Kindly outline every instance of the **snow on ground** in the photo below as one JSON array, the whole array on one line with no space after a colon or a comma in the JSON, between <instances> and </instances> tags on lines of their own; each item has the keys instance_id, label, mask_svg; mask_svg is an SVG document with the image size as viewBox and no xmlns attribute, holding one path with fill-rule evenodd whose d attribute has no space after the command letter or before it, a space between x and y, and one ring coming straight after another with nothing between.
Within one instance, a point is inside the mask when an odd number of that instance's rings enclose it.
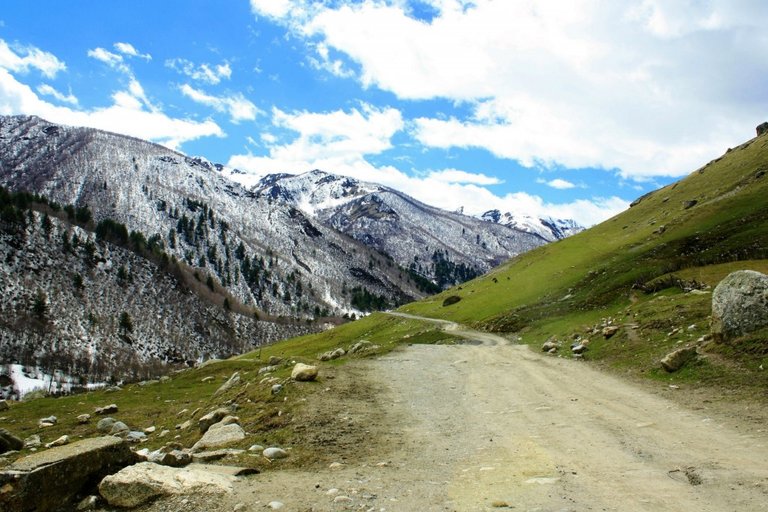
<instances>
[{"instance_id":1,"label":"snow on ground","mask_svg":"<svg viewBox=\"0 0 768 512\"><path fill-rule=\"evenodd\" d=\"M8 398L20 400L29 393L40 390L54 394L59 393L69 393L74 389L83 387L79 384L79 378L63 374L57 371L53 375L47 374L37 367L29 367L18 364L8 364L0 371L0 375L4 375L10 378L14 384L0 389L0 394L6 394ZM93 389L105 386L105 383L90 383L85 385L85 389Z\"/></svg>"}]
</instances>

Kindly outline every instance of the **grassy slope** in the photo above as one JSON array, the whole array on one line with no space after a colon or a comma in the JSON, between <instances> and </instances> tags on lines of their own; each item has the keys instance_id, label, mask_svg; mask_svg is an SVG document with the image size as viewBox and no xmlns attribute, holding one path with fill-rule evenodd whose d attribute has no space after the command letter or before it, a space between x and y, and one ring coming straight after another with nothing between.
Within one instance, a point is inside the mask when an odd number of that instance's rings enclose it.
<instances>
[{"instance_id":1,"label":"grassy slope","mask_svg":"<svg viewBox=\"0 0 768 512\"><path fill-rule=\"evenodd\" d=\"M758 178L758 171L768 168L768 135L748 142L675 184L656 191L625 212L588 231L517 257L485 276L431 298L401 308L416 315L443 318L501 332L516 333L525 342L536 345L553 335L564 342L607 319L623 327L610 341L594 336L587 357L622 371L675 382L700 382L748 388L764 393L768 386L768 372L758 370L760 363L768 368L767 332L757 333L738 347L716 347L704 358L671 376L658 369L658 359L673 348L697 339L707 332L710 296L686 293L675 287L656 286L654 294L632 289L632 285L663 282L668 276L713 286L729 272L745 267L768 272L768 174ZM284 393L273 397L269 391L272 383L257 373L271 355L284 357L289 361L316 361L317 354L364 339L380 346L371 354L381 354L404 342L449 343L452 338L426 323L378 314L319 334L288 340L237 358L176 374L169 382L143 386L132 385L114 394L99 392L57 399L48 398L15 405L0 418L2 424L22 437L39 432L47 442L64 433L76 436L95 436L95 424L76 426L76 415L115 401L121 409L115 417L138 429L151 425L171 429L181 443L189 447L199 436L196 430L176 431L173 427L190 416L178 411L200 407L204 413L231 400L242 406L238 413L246 430L253 433L242 447L250 443L300 445L302 433L294 429L292 418L302 414L325 383L303 384L289 382L290 363L272 375L287 386ZM245 384L222 396L213 398L214 390L235 371L240 371ZM51 414L59 415L60 425L44 431L37 429L37 419ZM322 364L321 374L331 371L354 356ZM241 456L240 463L265 467L264 460ZM282 465L302 464L307 459L298 452ZM168 441L152 435L147 445L153 449ZM443 299L459 294L461 302L444 308ZM684 209L685 201L697 200L697 205ZM205 376L214 376L214 382L201 383Z\"/></svg>"}]
</instances>

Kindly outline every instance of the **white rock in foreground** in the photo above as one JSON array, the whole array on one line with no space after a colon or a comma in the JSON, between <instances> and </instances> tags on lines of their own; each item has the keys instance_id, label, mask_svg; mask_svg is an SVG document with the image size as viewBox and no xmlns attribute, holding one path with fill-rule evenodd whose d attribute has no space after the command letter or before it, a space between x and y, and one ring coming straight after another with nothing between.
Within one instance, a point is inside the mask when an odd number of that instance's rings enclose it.
<instances>
[{"instance_id":1,"label":"white rock in foreground","mask_svg":"<svg viewBox=\"0 0 768 512\"><path fill-rule=\"evenodd\" d=\"M231 476L188 468L174 468L147 462L143 462L125 468L117 473L104 478L99 485L99 492L111 506L126 507L136 507L155 497L167 495L196 493L221 494L232 492L236 478Z\"/></svg>"},{"instance_id":2,"label":"white rock in foreground","mask_svg":"<svg viewBox=\"0 0 768 512\"><path fill-rule=\"evenodd\" d=\"M317 366L308 365L301 363L297 363L294 367L292 371L291 378L297 381L313 381L317 378L318 374L318 370Z\"/></svg>"}]
</instances>

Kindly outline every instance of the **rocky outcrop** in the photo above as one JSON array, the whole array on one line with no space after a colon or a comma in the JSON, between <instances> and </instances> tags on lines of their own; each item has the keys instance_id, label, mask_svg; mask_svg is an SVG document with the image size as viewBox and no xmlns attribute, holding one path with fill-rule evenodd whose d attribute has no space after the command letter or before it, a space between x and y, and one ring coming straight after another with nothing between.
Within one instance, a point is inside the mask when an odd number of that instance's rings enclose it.
<instances>
[{"instance_id":1,"label":"rocky outcrop","mask_svg":"<svg viewBox=\"0 0 768 512\"><path fill-rule=\"evenodd\" d=\"M712 316L711 331L714 341L724 342L768 326L768 276L759 272L748 270L742 270L730 274L717 285L713 292L712 301Z\"/></svg>"},{"instance_id":2,"label":"rocky outcrop","mask_svg":"<svg viewBox=\"0 0 768 512\"><path fill-rule=\"evenodd\" d=\"M132 508L138 506L160 496L197 493L214 494L224 494L232 491L235 480L234 476L216 472L202 470L188 467L184 468L175 468L156 464L149 462L143 462L126 468L113 475L105 477L99 485L99 492L111 506Z\"/></svg>"},{"instance_id":3,"label":"rocky outcrop","mask_svg":"<svg viewBox=\"0 0 768 512\"><path fill-rule=\"evenodd\" d=\"M59 509L69 503L88 483L96 481L135 462L135 456L121 439L110 436L80 441L33 454L18 460L0 472L0 510L7 512L26 512L30 511L45 512Z\"/></svg>"},{"instance_id":4,"label":"rocky outcrop","mask_svg":"<svg viewBox=\"0 0 768 512\"><path fill-rule=\"evenodd\" d=\"M762 134L768 133L768 122L763 122L756 127L756 135L759 136L764 135Z\"/></svg>"}]
</instances>

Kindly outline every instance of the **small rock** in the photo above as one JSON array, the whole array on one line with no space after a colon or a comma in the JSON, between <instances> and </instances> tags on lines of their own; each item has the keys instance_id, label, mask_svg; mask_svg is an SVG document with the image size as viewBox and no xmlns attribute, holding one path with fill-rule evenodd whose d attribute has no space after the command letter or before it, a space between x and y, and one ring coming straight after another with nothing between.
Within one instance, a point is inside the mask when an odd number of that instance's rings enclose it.
<instances>
[{"instance_id":1,"label":"small rock","mask_svg":"<svg viewBox=\"0 0 768 512\"><path fill-rule=\"evenodd\" d=\"M178 423L175 427L176 430L185 430L191 427L192 424L191 420L187 420L179 425Z\"/></svg>"},{"instance_id":2,"label":"small rock","mask_svg":"<svg viewBox=\"0 0 768 512\"><path fill-rule=\"evenodd\" d=\"M138 431L130 431L125 437L125 441L132 443L138 443L143 442L147 440L147 436L144 432Z\"/></svg>"},{"instance_id":3,"label":"small rock","mask_svg":"<svg viewBox=\"0 0 768 512\"><path fill-rule=\"evenodd\" d=\"M100 415L109 414L113 414L118 412L118 406L115 404L111 404L103 407L97 407L95 410L95 414Z\"/></svg>"},{"instance_id":4,"label":"small rock","mask_svg":"<svg viewBox=\"0 0 768 512\"><path fill-rule=\"evenodd\" d=\"M281 448L277 447L270 447L265 449L262 453L263 456L271 460L282 459L286 458L289 456L287 452Z\"/></svg>"},{"instance_id":5,"label":"small rock","mask_svg":"<svg viewBox=\"0 0 768 512\"><path fill-rule=\"evenodd\" d=\"M248 449L249 452L253 452L260 453L264 451L264 447L260 445L256 444L253 445L248 448Z\"/></svg>"},{"instance_id":6,"label":"small rock","mask_svg":"<svg viewBox=\"0 0 768 512\"><path fill-rule=\"evenodd\" d=\"M581 355L588 350L587 346L580 343L571 348L572 352L577 355Z\"/></svg>"},{"instance_id":7,"label":"small rock","mask_svg":"<svg viewBox=\"0 0 768 512\"><path fill-rule=\"evenodd\" d=\"M557 343L553 341L546 341L542 346L542 351L546 352L550 352L553 350L557 351L559 347Z\"/></svg>"},{"instance_id":8,"label":"small rock","mask_svg":"<svg viewBox=\"0 0 768 512\"><path fill-rule=\"evenodd\" d=\"M110 435L115 435L119 437L122 437L126 435L130 432L130 428L123 422L117 420L112 426L110 430Z\"/></svg>"},{"instance_id":9,"label":"small rock","mask_svg":"<svg viewBox=\"0 0 768 512\"><path fill-rule=\"evenodd\" d=\"M317 366L308 365L301 363L297 363L294 367L292 371L291 378L294 380L304 382L317 380L316 379L318 375L318 370Z\"/></svg>"},{"instance_id":10,"label":"small rock","mask_svg":"<svg viewBox=\"0 0 768 512\"><path fill-rule=\"evenodd\" d=\"M57 417L52 415L48 417L40 419L38 425L41 428L51 427L57 423Z\"/></svg>"},{"instance_id":11,"label":"small rock","mask_svg":"<svg viewBox=\"0 0 768 512\"><path fill-rule=\"evenodd\" d=\"M375 350L373 349L379 348L378 345L374 345L370 342L366 340L361 340L349 347L348 353L353 354L370 350Z\"/></svg>"},{"instance_id":12,"label":"small rock","mask_svg":"<svg viewBox=\"0 0 768 512\"><path fill-rule=\"evenodd\" d=\"M319 356L319 361L328 361L340 358L346 354L345 350L342 348L336 348L336 349L324 353Z\"/></svg>"},{"instance_id":13,"label":"small rock","mask_svg":"<svg viewBox=\"0 0 768 512\"><path fill-rule=\"evenodd\" d=\"M144 433L149 435L150 434L154 433L156 431L156 427L155 426L151 426L146 428L143 430Z\"/></svg>"},{"instance_id":14,"label":"small rock","mask_svg":"<svg viewBox=\"0 0 768 512\"><path fill-rule=\"evenodd\" d=\"M87 424L92 416L89 414L82 414L77 416L77 420L78 424Z\"/></svg>"},{"instance_id":15,"label":"small rock","mask_svg":"<svg viewBox=\"0 0 768 512\"><path fill-rule=\"evenodd\" d=\"M190 452L185 450L172 450L169 452L164 454L160 459L160 464L173 467L182 467L188 465L192 460L192 456Z\"/></svg>"},{"instance_id":16,"label":"small rock","mask_svg":"<svg viewBox=\"0 0 768 512\"><path fill-rule=\"evenodd\" d=\"M62 446L70 443L70 439L68 435L62 435L62 436L55 440L49 443L45 444L45 448L50 448L60 446Z\"/></svg>"},{"instance_id":17,"label":"small rock","mask_svg":"<svg viewBox=\"0 0 768 512\"><path fill-rule=\"evenodd\" d=\"M5 400L0 400L0 411L5 411L9 409L10 407L7 401Z\"/></svg>"},{"instance_id":18,"label":"small rock","mask_svg":"<svg viewBox=\"0 0 768 512\"><path fill-rule=\"evenodd\" d=\"M336 496L333 500L334 503L349 503L353 502L353 499L348 496L342 495L338 496Z\"/></svg>"},{"instance_id":19,"label":"small rock","mask_svg":"<svg viewBox=\"0 0 768 512\"><path fill-rule=\"evenodd\" d=\"M97 430L101 433L105 434L110 432L113 426L116 422L115 418L108 417L100 420L97 424Z\"/></svg>"},{"instance_id":20,"label":"small rock","mask_svg":"<svg viewBox=\"0 0 768 512\"><path fill-rule=\"evenodd\" d=\"M184 408L175 415L178 417L180 417L188 413L190 409Z\"/></svg>"},{"instance_id":21,"label":"small rock","mask_svg":"<svg viewBox=\"0 0 768 512\"><path fill-rule=\"evenodd\" d=\"M40 436L35 434L36 435L31 435L24 440L24 448L33 449L39 448L42 444Z\"/></svg>"},{"instance_id":22,"label":"small rock","mask_svg":"<svg viewBox=\"0 0 768 512\"><path fill-rule=\"evenodd\" d=\"M271 390L271 394L275 395L280 393L283 389L283 386L280 384L276 384L272 386Z\"/></svg>"},{"instance_id":23,"label":"small rock","mask_svg":"<svg viewBox=\"0 0 768 512\"><path fill-rule=\"evenodd\" d=\"M279 366L275 365L269 365L263 367L259 369L257 373L260 375L262 374L269 373L279 370Z\"/></svg>"},{"instance_id":24,"label":"small rock","mask_svg":"<svg viewBox=\"0 0 768 512\"><path fill-rule=\"evenodd\" d=\"M214 396L217 396L226 392L231 389L235 386L240 382L240 372L234 372L230 378L214 393Z\"/></svg>"},{"instance_id":25,"label":"small rock","mask_svg":"<svg viewBox=\"0 0 768 512\"><path fill-rule=\"evenodd\" d=\"M285 506L282 502L276 501L272 501L267 504L268 509L269 508L275 510L281 509Z\"/></svg>"},{"instance_id":26,"label":"small rock","mask_svg":"<svg viewBox=\"0 0 768 512\"><path fill-rule=\"evenodd\" d=\"M246 505L243 503L239 503L235 505L233 509L234 512L241 512L247 509Z\"/></svg>"},{"instance_id":27,"label":"small rock","mask_svg":"<svg viewBox=\"0 0 768 512\"><path fill-rule=\"evenodd\" d=\"M211 426L219 422L224 418L230 415L230 409L224 408L219 408L213 411L212 411L201 417L198 421L198 425L201 433L205 433Z\"/></svg>"},{"instance_id":28,"label":"small rock","mask_svg":"<svg viewBox=\"0 0 768 512\"><path fill-rule=\"evenodd\" d=\"M163 438L170 434L170 430L164 429L159 433L157 437L159 438Z\"/></svg>"},{"instance_id":29,"label":"small rock","mask_svg":"<svg viewBox=\"0 0 768 512\"><path fill-rule=\"evenodd\" d=\"M271 366L275 366L280 364L284 360L280 357L274 355L269 357L268 361L268 365Z\"/></svg>"},{"instance_id":30,"label":"small rock","mask_svg":"<svg viewBox=\"0 0 768 512\"><path fill-rule=\"evenodd\" d=\"M201 380L202 383L206 383L215 380L215 377L213 376L208 376L201 379Z\"/></svg>"},{"instance_id":31,"label":"small rock","mask_svg":"<svg viewBox=\"0 0 768 512\"><path fill-rule=\"evenodd\" d=\"M606 340L610 338L618 332L619 328L620 327L616 326L610 325L611 326L607 326L602 329L602 334Z\"/></svg>"},{"instance_id":32,"label":"small rock","mask_svg":"<svg viewBox=\"0 0 768 512\"><path fill-rule=\"evenodd\" d=\"M674 351L665 356L660 362L661 365L666 371L671 373L677 371L681 368L688 362L696 356L696 347L685 347Z\"/></svg>"},{"instance_id":33,"label":"small rock","mask_svg":"<svg viewBox=\"0 0 768 512\"><path fill-rule=\"evenodd\" d=\"M334 462L329 465L329 469L333 470L337 470L342 468L343 466L343 464L338 462Z\"/></svg>"}]
</instances>

